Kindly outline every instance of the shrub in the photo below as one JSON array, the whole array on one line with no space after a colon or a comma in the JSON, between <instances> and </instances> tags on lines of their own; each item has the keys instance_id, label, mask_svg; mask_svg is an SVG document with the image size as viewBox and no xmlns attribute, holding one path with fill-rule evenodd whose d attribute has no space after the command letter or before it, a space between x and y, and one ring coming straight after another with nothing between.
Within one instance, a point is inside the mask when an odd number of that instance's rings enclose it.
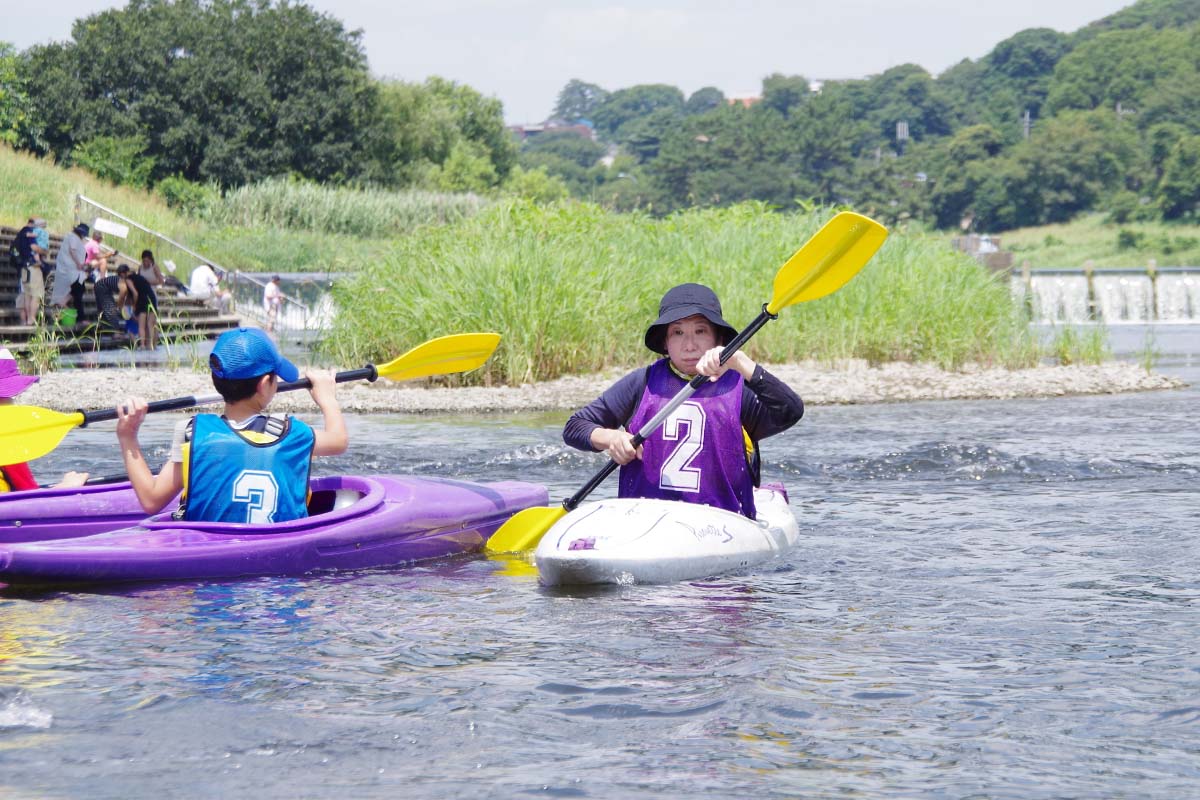
<instances>
[{"instance_id":1,"label":"shrub","mask_svg":"<svg viewBox=\"0 0 1200 800\"><path fill-rule=\"evenodd\" d=\"M220 201L220 193L215 186L207 186L189 181L181 176L173 176L161 180L155 188L169 206L194 216L201 216L214 204Z\"/></svg>"},{"instance_id":2,"label":"shrub","mask_svg":"<svg viewBox=\"0 0 1200 800\"><path fill-rule=\"evenodd\" d=\"M1126 228L1118 230L1117 239L1117 246L1118 250L1136 250L1141 247L1145 239L1145 234Z\"/></svg>"},{"instance_id":3,"label":"shrub","mask_svg":"<svg viewBox=\"0 0 1200 800\"><path fill-rule=\"evenodd\" d=\"M88 170L99 177L115 184L137 187L147 187L156 159L143 155L147 146L146 141L140 136L125 137L99 136L76 146L71 153L71 159L75 164Z\"/></svg>"}]
</instances>

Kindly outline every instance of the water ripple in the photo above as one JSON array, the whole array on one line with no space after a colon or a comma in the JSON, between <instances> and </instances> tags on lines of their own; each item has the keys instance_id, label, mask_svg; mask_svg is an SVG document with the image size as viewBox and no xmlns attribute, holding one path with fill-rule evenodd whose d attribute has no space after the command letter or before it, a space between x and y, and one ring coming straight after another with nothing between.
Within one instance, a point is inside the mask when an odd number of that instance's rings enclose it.
<instances>
[{"instance_id":1,"label":"water ripple","mask_svg":"<svg viewBox=\"0 0 1200 800\"><path fill-rule=\"evenodd\" d=\"M767 478L787 481L803 535L800 546L759 569L666 586L549 590L505 563L474 557L348 574L0 595L0 795L19 797L194 796L199 785L207 796L497 797L934 798L1188 797L1195 793L1200 745L1195 614L1200 592L1195 481L1200 443L1192 418L1197 394L1191 391L1126 397L825 409L765 447ZM352 451L319 467L326 472L433 472L467 479L531 479L566 497L592 475L601 460L562 447L557 418L456 421L352 418ZM82 452L107 453L113 434L90 427L72 433L79 446L36 466L52 474ZM147 438L169 438L171 424L148 420ZM611 480L595 496L615 493Z\"/></svg>"}]
</instances>

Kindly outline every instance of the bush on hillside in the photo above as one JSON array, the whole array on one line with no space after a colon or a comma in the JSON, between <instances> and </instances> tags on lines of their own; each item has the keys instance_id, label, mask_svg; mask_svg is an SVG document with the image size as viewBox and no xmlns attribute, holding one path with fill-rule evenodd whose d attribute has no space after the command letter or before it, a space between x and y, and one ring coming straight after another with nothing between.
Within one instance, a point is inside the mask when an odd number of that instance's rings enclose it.
<instances>
[{"instance_id":1,"label":"bush on hillside","mask_svg":"<svg viewBox=\"0 0 1200 800\"><path fill-rule=\"evenodd\" d=\"M192 216L202 216L213 206L221 201L219 189L213 185L204 185L190 181L180 176L173 176L161 180L155 188L171 208L177 209Z\"/></svg>"}]
</instances>

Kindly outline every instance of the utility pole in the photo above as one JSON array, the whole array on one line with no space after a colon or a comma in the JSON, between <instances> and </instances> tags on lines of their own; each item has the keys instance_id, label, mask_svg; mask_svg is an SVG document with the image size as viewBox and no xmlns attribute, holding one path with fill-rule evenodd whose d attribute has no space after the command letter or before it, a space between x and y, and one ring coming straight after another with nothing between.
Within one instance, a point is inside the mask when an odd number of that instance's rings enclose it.
<instances>
[{"instance_id":1,"label":"utility pole","mask_svg":"<svg viewBox=\"0 0 1200 800\"><path fill-rule=\"evenodd\" d=\"M1028 108L1026 109L1023 118L1023 139L1029 139L1031 128L1031 114Z\"/></svg>"}]
</instances>

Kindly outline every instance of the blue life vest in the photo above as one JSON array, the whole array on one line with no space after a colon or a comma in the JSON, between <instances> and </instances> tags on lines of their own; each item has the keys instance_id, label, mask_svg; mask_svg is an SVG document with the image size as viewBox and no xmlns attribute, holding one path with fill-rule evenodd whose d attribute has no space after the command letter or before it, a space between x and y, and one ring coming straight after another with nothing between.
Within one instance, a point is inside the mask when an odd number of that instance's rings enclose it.
<instances>
[{"instance_id":1,"label":"blue life vest","mask_svg":"<svg viewBox=\"0 0 1200 800\"><path fill-rule=\"evenodd\" d=\"M740 374L730 368L717 382L708 382L671 414L643 444L643 458L621 467L619 496L668 499L714 506L755 518L752 474L747 463L741 420L743 380ZM627 427L636 433L688 383L671 370L668 359L663 359L650 366L646 388Z\"/></svg>"},{"instance_id":2,"label":"blue life vest","mask_svg":"<svg viewBox=\"0 0 1200 800\"><path fill-rule=\"evenodd\" d=\"M313 429L303 421L289 417L280 438L267 442L254 442L234 429L220 415L200 414L194 417L188 459L186 511L186 520L264 524L306 517L309 474L315 440Z\"/></svg>"}]
</instances>

